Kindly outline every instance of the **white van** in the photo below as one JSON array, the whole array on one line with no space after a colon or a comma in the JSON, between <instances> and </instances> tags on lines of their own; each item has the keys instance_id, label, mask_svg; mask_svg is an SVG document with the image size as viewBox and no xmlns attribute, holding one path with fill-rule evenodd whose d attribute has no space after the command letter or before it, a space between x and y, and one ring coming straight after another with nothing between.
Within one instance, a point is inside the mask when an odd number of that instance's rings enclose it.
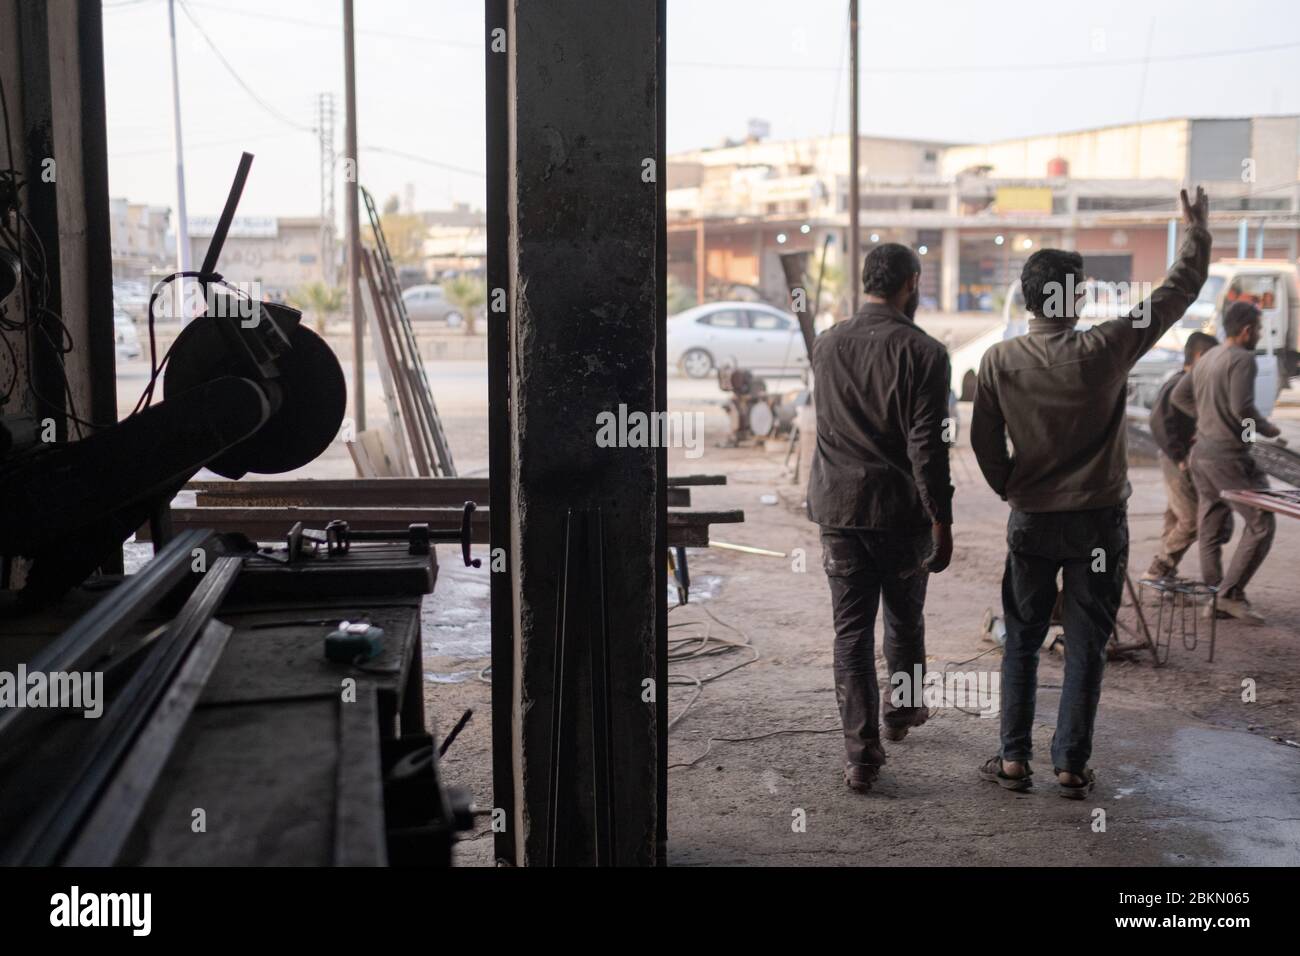
<instances>
[{"instance_id":1,"label":"white van","mask_svg":"<svg viewBox=\"0 0 1300 956\"><path fill-rule=\"evenodd\" d=\"M1262 325L1257 354L1256 404L1262 414L1269 415L1279 394L1300 371L1300 297L1297 293L1297 264L1284 260L1254 259L1227 259L1211 264L1206 282L1197 300L1192 304L1174 330L1183 340L1194 331L1202 331L1222 339L1221 319L1224 311L1234 300L1251 301L1262 310Z\"/></svg>"}]
</instances>

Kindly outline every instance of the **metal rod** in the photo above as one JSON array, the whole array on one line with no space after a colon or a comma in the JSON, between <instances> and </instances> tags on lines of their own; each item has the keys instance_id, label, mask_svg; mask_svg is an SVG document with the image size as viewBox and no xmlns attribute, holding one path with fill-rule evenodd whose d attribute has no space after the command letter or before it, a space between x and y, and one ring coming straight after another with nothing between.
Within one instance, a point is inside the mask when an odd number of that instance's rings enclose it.
<instances>
[{"instance_id":1,"label":"metal rod","mask_svg":"<svg viewBox=\"0 0 1300 956\"><path fill-rule=\"evenodd\" d=\"M190 272L191 255L188 226L185 182L184 177L183 147L175 18L175 0L168 0L168 16L170 41L174 147L176 166L177 194L177 222L176 235L178 272Z\"/></svg>"},{"instance_id":2,"label":"metal rod","mask_svg":"<svg viewBox=\"0 0 1300 956\"><path fill-rule=\"evenodd\" d=\"M0 855L0 865L53 865L92 807L99 794L172 683L183 660L231 588L243 562L240 557L221 557L214 563L160 639L95 725L80 748L71 778L43 803L20 837Z\"/></svg>"},{"instance_id":3,"label":"metal rod","mask_svg":"<svg viewBox=\"0 0 1300 956\"><path fill-rule=\"evenodd\" d=\"M137 573L128 577L71 627L32 657L27 666L29 672L75 672L83 670L92 663L190 573L195 551L206 547L212 535L211 531L194 529L178 534L166 548ZM0 753L7 751L20 741L20 729L58 712L48 708L7 708L0 715Z\"/></svg>"},{"instance_id":4,"label":"metal rod","mask_svg":"<svg viewBox=\"0 0 1300 956\"><path fill-rule=\"evenodd\" d=\"M365 382L364 311L361 300L361 249L359 207L359 183L355 51L354 0L343 0L343 24L346 132L345 139L345 181L349 298L352 315L353 357L352 407L355 434L366 430L365 405Z\"/></svg>"},{"instance_id":5,"label":"metal rod","mask_svg":"<svg viewBox=\"0 0 1300 956\"><path fill-rule=\"evenodd\" d=\"M223 247L246 183L254 157L251 153L243 152L230 190L225 205L214 230L213 235L203 261L201 272L205 274L214 273Z\"/></svg>"},{"instance_id":6,"label":"metal rod","mask_svg":"<svg viewBox=\"0 0 1300 956\"><path fill-rule=\"evenodd\" d=\"M234 628L210 619L176 677L97 803L63 863L68 866L112 866L117 862L144 808L147 797L155 785L184 730L186 723L227 645Z\"/></svg>"},{"instance_id":7,"label":"metal rod","mask_svg":"<svg viewBox=\"0 0 1300 956\"><path fill-rule=\"evenodd\" d=\"M847 279L851 289L851 314L856 314L860 305L861 281L859 277L860 265L860 234L859 119L859 31L858 0L850 0L849 9L850 29L850 103L849 132L850 138L849 231Z\"/></svg>"}]
</instances>

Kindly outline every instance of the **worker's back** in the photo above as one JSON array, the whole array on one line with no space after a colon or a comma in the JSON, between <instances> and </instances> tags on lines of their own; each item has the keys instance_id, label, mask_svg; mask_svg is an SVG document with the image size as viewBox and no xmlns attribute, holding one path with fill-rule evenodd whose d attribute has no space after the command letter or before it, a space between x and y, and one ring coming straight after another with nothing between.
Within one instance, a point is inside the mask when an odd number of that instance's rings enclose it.
<instances>
[{"instance_id":1,"label":"worker's back","mask_svg":"<svg viewBox=\"0 0 1300 956\"><path fill-rule=\"evenodd\" d=\"M1006 423L1006 431L1014 450L1015 464L1004 492L1014 508L1026 511L1083 510L1116 505L1127 498L1126 429L1125 415L1127 376L1136 357L1116 347L1116 336L1128 334L1129 320L1121 319L1080 331L1059 320L1031 319L1028 333L992 346L980 366L978 389L993 391Z\"/></svg>"}]
</instances>

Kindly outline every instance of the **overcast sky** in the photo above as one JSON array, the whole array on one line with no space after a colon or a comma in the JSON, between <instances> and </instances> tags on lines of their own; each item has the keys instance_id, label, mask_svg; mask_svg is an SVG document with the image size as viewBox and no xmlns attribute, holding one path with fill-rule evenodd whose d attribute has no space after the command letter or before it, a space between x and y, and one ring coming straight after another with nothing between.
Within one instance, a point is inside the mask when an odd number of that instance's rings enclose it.
<instances>
[{"instance_id":1,"label":"overcast sky","mask_svg":"<svg viewBox=\"0 0 1300 956\"><path fill-rule=\"evenodd\" d=\"M1300 4L1292 0L1092 0L1088 3L862 0L862 132L969 142L1182 115L1218 116L1300 112ZM185 0L176 6L188 201L192 216L218 213L242 148L258 156L239 212L246 215L315 215L319 209L319 165L315 110L319 93L334 92L339 113L337 147L342 148L341 0ZM356 0L361 180L381 200L412 185L418 208L444 208L457 200L483 205L482 4L475 0ZM743 135L749 117L766 119L774 139L818 135L847 129L847 0L669 0L668 148L672 152ZM166 0L104 0L111 193L128 199L175 206ZM200 26L248 89L244 89L214 53Z\"/></svg>"}]
</instances>

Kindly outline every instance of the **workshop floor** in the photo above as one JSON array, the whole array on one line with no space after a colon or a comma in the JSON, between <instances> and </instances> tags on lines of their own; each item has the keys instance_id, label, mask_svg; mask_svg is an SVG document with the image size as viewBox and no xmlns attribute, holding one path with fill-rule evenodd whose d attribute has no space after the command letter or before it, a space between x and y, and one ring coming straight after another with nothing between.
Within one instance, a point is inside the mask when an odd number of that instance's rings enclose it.
<instances>
[{"instance_id":1,"label":"workshop floor","mask_svg":"<svg viewBox=\"0 0 1300 956\"><path fill-rule=\"evenodd\" d=\"M1252 601L1270 620L1265 628L1220 622L1215 663L1207 664L1205 643L1192 651L1175 642L1168 665L1155 670L1147 657L1109 666L1101 700L1094 759L1101 785L1086 802L1061 801L1050 788L1050 742L1061 677L1060 656L1043 654L1036 735L1042 791L1018 796L977 781L974 768L997 749L997 722L948 707L889 751L889 761L873 794L854 796L840 783L840 747L831 674L831 617L816 530L803 516L798 495L784 477L781 453L713 447L727 432L715 381L670 378L670 409L705 413L708 444L698 460L671 451L671 473L726 473L728 486L694 489L696 508L744 508L746 523L714 528L713 539L783 552L785 559L713 549L690 552L694 605L671 612L671 622L707 621L700 607L746 634L759 660L711 683L670 735L670 762L694 765L670 770L670 862L677 864L1028 864L1067 865L1300 863L1300 589L1295 588L1300 522L1281 518L1273 551L1250 590ZM479 674L488 663L488 571L464 569L452 549L442 548L439 586L425 608L426 703L437 732L445 733L468 707L476 714L444 759L446 782L470 788L483 806L491 806L489 686ZM930 583L927 618L930 667L974 659L961 670L998 670L999 652L979 637L985 608L998 609L1006 508L984 485L963 433L953 459L957 522L954 565ZM482 363L427 363L461 473L484 473L486 461L486 375ZM1132 468L1130 514L1133 574L1143 571L1156 549L1164 498L1157 468ZM492 836L485 817L457 851L461 865L490 865ZM354 472L338 442L301 476L346 477ZM1300 395L1293 388L1276 415L1294 446L1300 449ZM148 375L138 361L121 370L120 403L128 409ZM702 677L746 660L745 651L673 668ZM372 421L382 420L382 396L372 367L368 406ZM669 713L679 715L694 692L690 687L673 687ZM711 738L773 735L750 742L716 742L701 760ZM1255 703L1242 703L1243 681L1256 689ZM1184 574L1198 572L1194 553L1184 561Z\"/></svg>"},{"instance_id":2,"label":"workshop floor","mask_svg":"<svg viewBox=\"0 0 1300 956\"><path fill-rule=\"evenodd\" d=\"M1050 785L1050 743L1062 671L1060 656L1044 653L1035 741L1041 790L1017 796L977 780L975 767L997 749L997 721L946 707L900 744L888 745L889 761L873 794L859 797L843 787L839 774L841 753L831 673L831 610L815 527L804 518L796 491L784 481L781 454L709 447L702 458L688 462L674 451L673 473L725 472L729 485L695 490L695 507L742 507L746 523L714 528L714 539L787 553L781 559L714 549L690 552L695 602L748 636L760 659L710 684L670 736L670 763L695 762L714 736L747 737L791 731L749 742L715 742L703 760L669 771L669 861L676 865L747 864L883 865L887 864L984 865L1300 864L1300 591L1295 588L1295 556L1300 553L1300 523L1281 518L1273 552L1249 591L1270 624L1259 629L1220 621L1215 663L1207 664L1205 639L1194 651L1175 643L1167 666L1155 670L1146 655L1107 667L1093 757L1100 784L1087 801L1062 801ZM426 700L438 730L445 731L470 706L476 715L443 762L448 782L466 786L490 804L489 687L476 676L486 664L486 575L452 569L448 552L438 592L426 613ZM984 609L998 609L1006 506L986 489L964 437L953 457L957 523L955 558L949 571L931 579L927 613L929 666L969 661L961 670L998 670L1000 653L979 637ZM1132 468L1131 563L1136 577L1154 554L1165 500L1156 468ZM489 865L492 842L486 819L457 851L461 865ZM703 677L746 659L745 651L673 669ZM674 400L674 407L706 409L712 441L725 427L702 395ZM694 692L690 687L673 687L669 713L677 716ZM671 612L671 622L709 620L691 606ZM1254 681L1257 702L1242 703L1243 681ZM806 558L806 572L795 571L798 548ZM477 624L461 600L479 605ZM1197 573L1194 554L1184 565L1186 575Z\"/></svg>"}]
</instances>

